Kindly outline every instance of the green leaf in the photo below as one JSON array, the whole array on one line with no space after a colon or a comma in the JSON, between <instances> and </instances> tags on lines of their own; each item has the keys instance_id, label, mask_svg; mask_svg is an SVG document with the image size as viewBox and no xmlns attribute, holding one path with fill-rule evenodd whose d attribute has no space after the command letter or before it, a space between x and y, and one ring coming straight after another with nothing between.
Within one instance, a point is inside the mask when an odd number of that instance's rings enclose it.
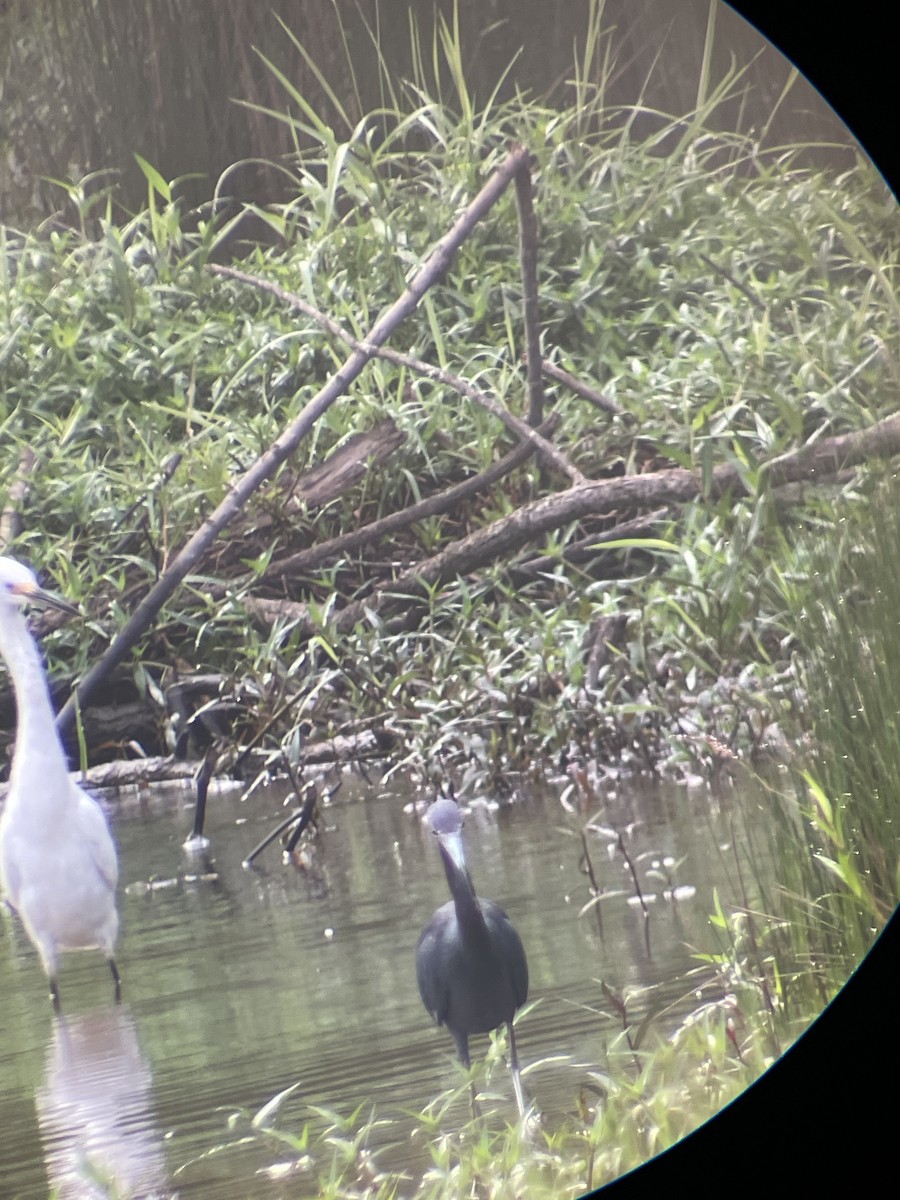
<instances>
[{"instance_id":1,"label":"green leaf","mask_svg":"<svg viewBox=\"0 0 900 1200\"><path fill-rule=\"evenodd\" d=\"M727 920L722 908L717 888L713 888L713 900L715 908L715 912L708 917L711 924L722 929L727 929Z\"/></svg>"},{"instance_id":2,"label":"green leaf","mask_svg":"<svg viewBox=\"0 0 900 1200\"><path fill-rule=\"evenodd\" d=\"M257 1111L250 1123L255 1130L267 1125L286 1099L301 1087L301 1081L297 1081L277 1094Z\"/></svg>"},{"instance_id":3,"label":"green leaf","mask_svg":"<svg viewBox=\"0 0 900 1200\"><path fill-rule=\"evenodd\" d=\"M156 168L155 168L139 154L134 153L134 158L153 191L168 203L172 202L171 188Z\"/></svg>"},{"instance_id":4,"label":"green leaf","mask_svg":"<svg viewBox=\"0 0 900 1200\"><path fill-rule=\"evenodd\" d=\"M835 832L832 804L821 787L808 771L804 770L802 775L812 796L815 807L814 812L814 819L817 826L831 835Z\"/></svg>"},{"instance_id":5,"label":"green leaf","mask_svg":"<svg viewBox=\"0 0 900 1200\"><path fill-rule=\"evenodd\" d=\"M595 544L588 548L601 550L620 549L631 549L649 551L657 551L665 553L678 554L682 553L682 548L676 544L661 538L636 538L628 538L616 539Z\"/></svg>"}]
</instances>

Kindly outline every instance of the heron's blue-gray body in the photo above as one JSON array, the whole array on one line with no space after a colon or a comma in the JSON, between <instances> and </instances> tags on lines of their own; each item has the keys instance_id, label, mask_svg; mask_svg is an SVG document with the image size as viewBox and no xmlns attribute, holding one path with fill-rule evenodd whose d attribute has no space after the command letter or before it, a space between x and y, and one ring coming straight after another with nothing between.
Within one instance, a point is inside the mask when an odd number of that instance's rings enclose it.
<instances>
[{"instance_id":1,"label":"heron's blue-gray body","mask_svg":"<svg viewBox=\"0 0 900 1200\"><path fill-rule=\"evenodd\" d=\"M451 900L437 910L423 931L417 949L417 979L424 1005L439 1025L446 1025L453 1038L461 1060L468 1066L468 1035L488 1032L512 1021L515 1013L526 1001L528 988L527 964L521 939L502 908L494 901L474 898L477 912L458 912L456 901Z\"/></svg>"},{"instance_id":2,"label":"heron's blue-gray body","mask_svg":"<svg viewBox=\"0 0 900 1200\"><path fill-rule=\"evenodd\" d=\"M502 906L476 896L465 862L461 833L463 823L455 802L445 798L433 803L425 819L436 835L452 899L436 910L420 935L416 953L417 982L424 1005L439 1025L445 1025L451 1034L462 1064L470 1066L468 1039L471 1034L487 1033L505 1024L509 1030L511 1067L519 1110L524 1114L525 1107L518 1070L513 1023L515 1012L526 1002L528 991L528 966L522 941Z\"/></svg>"}]
</instances>

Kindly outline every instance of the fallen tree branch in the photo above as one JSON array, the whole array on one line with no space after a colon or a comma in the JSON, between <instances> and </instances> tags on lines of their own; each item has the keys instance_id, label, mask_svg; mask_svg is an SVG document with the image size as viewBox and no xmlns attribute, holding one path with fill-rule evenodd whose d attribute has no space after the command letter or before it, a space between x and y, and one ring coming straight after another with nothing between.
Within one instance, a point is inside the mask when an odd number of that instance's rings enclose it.
<instances>
[{"instance_id":1,"label":"fallen tree branch","mask_svg":"<svg viewBox=\"0 0 900 1200\"><path fill-rule=\"evenodd\" d=\"M209 559L208 574L227 577L230 584L209 583L204 594L213 600L221 600L230 591L257 583L271 573L241 572L240 567L247 558L256 558L267 530L284 526L284 518L304 510L309 514L331 502L359 483L366 473L387 460L405 441L406 435L399 431L391 417L373 427L348 437L322 460L298 475L283 476L274 495L268 496L265 511L256 511L251 518L235 521L230 539L220 539Z\"/></svg>"},{"instance_id":2,"label":"fallen tree branch","mask_svg":"<svg viewBox=\"0 0 900 1200\"><path fill-rule=\"evenodd\" d=\"M679 467L648 474L620 477L594 482L535 500L450 545L436 555L375 586L366 596L347 605L333 620L338 632L348 632L369 613L382 613L393 605L408 607L409 598L422 598L437 585L487 567L554 529L589 516L658 505L664 507L697 499L704 493L700 474ZM767 463L771 484L780 487L813 476L821 483L876 454L900 455L900 414L886 419L868 429L831 438ZM277 619L296 620L312 632L307 606L296 601L243 597L245 608L267 626ZM713 469L708 495L712 500L729 492L747 493L739 471L727 463ZM619 538L628 527L621 525L608 534ZM599 546L605 534L597 534L593 539ZM642 523L659 513L639 518Z\"/></svg>"},{"instance_id":3,"label":"fallen tree branch","mask_svg":"<svg viewBox=\"0 0 900 1200\"><path fill-rule=\"evenodd\" d=\"M523 298L523 318L529 402L529 423L536 428L542 420L544 400L541 367L537 271L538 226L533 203L533 183L529 163L527 159L515 176L515 186L520 235L519 243Z\"/></svg>"},{"instance_id":4,"label":"fallen tree branch","mask_svg":"<svg viewBox=\"0 0 900 1200\"><path fill-rule=\"evenodd\" d=\"M564 524L607 511L684 503L703 496L702 474L682 468L671 468L645 475L619 477L593 482L533 501L477 531L397 576L376 586L369 595L344 607L334 622L340 633L352 629L369 611L377 612L392 600L401 604L406 597L422 597L437 585L481 569ZM762 471L773 487L815 474L820 479L873 456L900 454L900 415L894 415L865 430L826 439L763 465ZM713 468L708 495L713 500L730 492L747 494L741 474L731 463Z\"/></svg>"},{"instance_id":5,"label":"fallen tree branch","mask_svg":"<svg viewBox=\"0 0 900 1200\"><path fill-rule=\"evenodd\" d=\"M522 439L532 442L536 449L547 462L567 476L577 485L586 483L587 479L563 454L536 430L471 383L444 369L388 347L372 349L373 356L406 368L416 373L441 383L464 396L499 420ZM209 268L218 274L240 280L278 297L285 303L318 321L332 334L354 349L369 349L368 344L353 337L328 315L320 311L301 297L269 281L228 266L218 265Z\"/></svg>"},{"instance_id":6,"label":"fallen tree branch","mask_svg":"<svg viewBox=\"0 0 900 1200\"><path fill-rule=\"evenodd\" d=\"M246 595L241 598L241 603L246 611L256 618L263 628L269 629L279 620L299 623L305 634L312 634L313 628L309 616L308 606L301 602L280 598L258 597Z\"/></svg>"},{"instance_id":7,"label":"fallen tree branch","mask_svg":"<svg viewBox=\"0 0 900 1200\"><path fill-rule=\"evenodd\" d=\"M535 448L531 441L524 441L486 470L443 491L359 528L312 546L269 564L260 577L260 581L268 581L312 569L321 563L366 545L370 545L417 522L451 510L470 497L490 487L523 463L531 456ZM540 428L541 433L549 435L558 423L558 416L554 413Z\"/></svg>"},{"instance_id":8,"label":"fallen tree branch","mask_svg":"<svg viewBox=\"0 0 900 1200\"><path fill-rule=\"evenodd\" d=\"M900 453L900 414L894 414L864 429L830 437L784 454L761 465L760 472L772 487L805 479L813 480L835 475L844 469L878 456L891 457Z\"/></svg>"},{"instance_id":9,"label":"fallen tree branch","mask_svg":"<svg viewBox=\"0 0 900 1200\"><path fill-rule=\"evenodd\" d=\"M748 299L758 312L764 313L766 309L765 302L740 281L726 268L715 262L704 253L699 252L699 257L718 274L727 280Z\"/></svg>"},{"instance_id":10,"label":"fallen tree branch","mask_svg":"<svg viewBox=\"0 0 900 1200\"><path fill-rule=\"evenodd\" d=\"M544 375L562 384L581 397L599 409L611 415L623 415L623 411L620 406L600 392L592 388L576 377L555 364L545 360L541 360L541 370ZM529 357L529 370L531 361Z\"/></svg>"},{"instance_id":11,"label":"fallen tree branch","mask_svg":"<svg viewBox=\"0 0 900 1200\"><path fill-rule=\"evenodd\" d=\"M295 482L282 506L282 512L295 512L304 507L310 510L322 507L340 496L360 482L369 467L390 457L406 440L406 435L398 430L393 420L389 418L373 428L353 435L345 440L324 460L303 473Z\"/></svg>"},{"instance_id":12,"label":"fallen tree branch","mask_svg":"<svg viewBox=\"0 0 900 1200\"><path fill-rule=\"evenodd\" d=\"M484 471L401 510L271 562L261 574L250 573L233 579L228 584L210 583L204 593L214 600L222 600L230 592L239 591L245 587L297 575L366 545L371 545L420 521L450 511L469 498L490 487L523 463L534 453L534 445L528 441L520 443L506 455ZM558 414L551 414L538 431L549 435L559 422Z\"/></svg>"},{"instance_id":13,"label":"fallen tree branch","mask_svg":"<svg viewBox=\"0 0 900 1200\"><path fill-rule=\"evenodd\" d=\"M607 542L646 535L655 525L670 517L670 511L666 506L627 521L620 522L608 529L579 539L566 545L560 556L542 556L517 563L514 568L515 574L535 575L544 570L550 570L557 566L561 558L564 562L572 562L587 556Z\"/></svg>"},{"instance_id":14,"label":"fallen tree branch","mask_svg":"<svg viewBox=\"0 0 900 1200\"><path fill-rule=\"evenodd\" d=\"M70 772L71 778L81 786L96 790L143 786L152 783L183 783L192 785L197 772L197 761L177 759L170 755L109 762L90 767L85 771ZM389 747L385 731L375 732L365 730L357 734L338 736L320 741L305 743L299 754L300 765L311 767L385 757ZM256 767L262 769L271 756L269 752L257 751L247 766L249 772ZM231 776L216 776L219 781L230 781ZM5 796L6 786L0 789L0 801Z\"/></svg>"},{"instance_id":15,"label":"fallen tree branch","mask_svg":"<svg viewBox=\"0 0 900 1200\"><path fill-rule=\"evenodd\" d=\"M525 147L516 144L488 181L433 250L400 297L381 315L367 335L365 344L353 350L342 366L256 462L245 472L172 561L135 610L99 661L86 673L58 715L57 724L64 731L73 723L78 705L85 707L92 695L153 622L161 608L251 496L297 448L319 418L341 396L399 324L414 311L425 292L446 273L457 249L500 197L528 157Z\"/></svg>"}]
</instances>

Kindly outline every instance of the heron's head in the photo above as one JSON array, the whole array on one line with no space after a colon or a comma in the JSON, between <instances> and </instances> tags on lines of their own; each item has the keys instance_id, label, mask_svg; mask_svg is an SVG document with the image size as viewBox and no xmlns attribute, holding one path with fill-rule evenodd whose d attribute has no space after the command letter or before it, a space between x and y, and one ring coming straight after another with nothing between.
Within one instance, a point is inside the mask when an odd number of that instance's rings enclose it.
<instances>
[{"instance_id":1,"label":"heron's head","mask_svg":"<svg viewBox=\"0 0 900 1200\"><path fill-rule=\"evenodd\" d=\"M40 606L53 608L71 615L78 615L78 610L68 602L44 590L40 587L34 574L27 566L9 557L0 556L0 603L17 606L32 603Z\"/></svg>"},{"instance_id":2,"label":"heron's head","mask_svg":"<svg viewBox=\"0 0 900 1200\"><path fill-rule=\"evenodd\" d=\"M439 844L461 873L467 872L462 839L463 817L458 805L450 798L441 798L434 802L426 812L425 822L438 839Z\"/></svg>"}]
</instances>

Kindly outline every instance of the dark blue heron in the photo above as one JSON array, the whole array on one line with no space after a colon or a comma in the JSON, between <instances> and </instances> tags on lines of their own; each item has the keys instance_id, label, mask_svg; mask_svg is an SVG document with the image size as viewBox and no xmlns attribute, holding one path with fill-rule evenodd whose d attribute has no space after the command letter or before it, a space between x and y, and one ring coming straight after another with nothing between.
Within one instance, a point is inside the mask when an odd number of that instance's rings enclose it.
<instances>
[{"instance_id":1,"label":"dark blue heron","mask_svg":"<svg viewBox=\"0 0 900 1200\"><path fill-rule=\"evenodd\" d=\"M452 899L436 910L420 936L416 953L416 967L419 990L425 1007L438 1024L448 1027L463 1067L470 1068L469 1034L489 1032L505 1024L509 1033L510 1063L519 1114L525 1115L525 1103L519 1072L513 1023L514 1013L527 1001L528 969L523 943L504 910L495 902L477 897L465 861L462 837L462 815L454 800L443 798L430 805L425 820L436 835Z\"/></svg>"}]
</instances>

